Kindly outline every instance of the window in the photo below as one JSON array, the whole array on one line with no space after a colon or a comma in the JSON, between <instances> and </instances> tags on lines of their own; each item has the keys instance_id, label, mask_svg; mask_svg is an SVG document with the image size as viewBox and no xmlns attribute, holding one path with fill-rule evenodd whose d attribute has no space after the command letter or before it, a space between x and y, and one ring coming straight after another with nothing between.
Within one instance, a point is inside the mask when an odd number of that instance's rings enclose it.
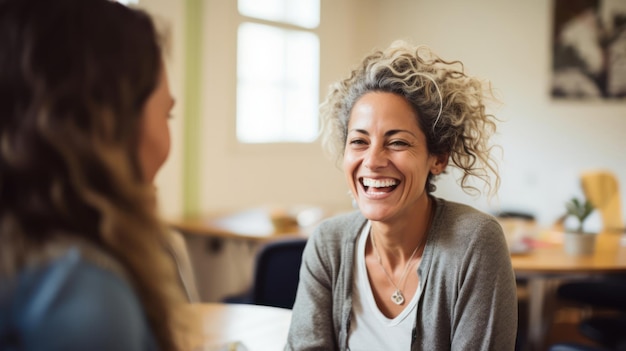
<instances>
[{"instance_id":1,"label":"window","mask_svg":"<svg viewBox=\"0 0 626 351\"><path fill-rule=\"evenodd\" d=\"M237 79L237 138L241 143L311 142L318 136L319 75L319 40L317 34L311 29L319 26L319 0L239 0L238 5L239 11L245 18L238 28Z\"/></svg>"},{"instance_id":2,"label":"window","mask_svg":"<svg viewBox=\"0 0 626 351\"><path fill-rule=\"evenodd\" d=\"M319 0L239 0L238 5L239 12L244 16L276 22L283 22L310 29L315 28L319 25L320 11L320 5Z\"/></svg>"}]
</instances>

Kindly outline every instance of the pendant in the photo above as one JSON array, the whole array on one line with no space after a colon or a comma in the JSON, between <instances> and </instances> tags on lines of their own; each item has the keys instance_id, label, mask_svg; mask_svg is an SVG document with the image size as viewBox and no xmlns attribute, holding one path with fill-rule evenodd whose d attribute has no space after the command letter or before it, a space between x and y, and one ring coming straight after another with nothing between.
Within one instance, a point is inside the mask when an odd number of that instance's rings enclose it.
<instances>
[{"instance_id":1,"label":"pendant","mask_svg":"<svg viewBox=\"0 0 626 351\"><path fill-rule=\"evenodd\" d=\"M404 297L400 290L398 289L397 288L393 294L392 294L391 298L392 302L393 302L398 305L402 305L404 302Z\"/></svg>"}]
</instances>

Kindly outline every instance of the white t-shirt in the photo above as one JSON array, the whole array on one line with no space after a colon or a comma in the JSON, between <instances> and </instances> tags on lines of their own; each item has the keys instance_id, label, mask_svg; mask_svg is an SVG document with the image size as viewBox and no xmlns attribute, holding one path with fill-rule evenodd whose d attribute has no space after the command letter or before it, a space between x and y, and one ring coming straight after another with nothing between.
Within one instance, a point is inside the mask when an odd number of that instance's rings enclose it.
<instances>
[{"instance_id":1,"label":"white t-shirt","mask_svg":"<svg viewBox=\"0 0 626 351\"><path fill-rule=\"evenodd\" d=\"M351 319L348 346L351 351L372 350L384 350L388 351L399 350L405 351L410 350L413 326L415 322L415 311L421 290L419 283L417 289L412 299L402 312L393 319L387 318L379 309L375 301L370 284L365 263L365 248L370 232L371 225L369 221L358 237L357 249L355 251L355 270L353 286L352 314Z\"/></svg>"}]
</instances>

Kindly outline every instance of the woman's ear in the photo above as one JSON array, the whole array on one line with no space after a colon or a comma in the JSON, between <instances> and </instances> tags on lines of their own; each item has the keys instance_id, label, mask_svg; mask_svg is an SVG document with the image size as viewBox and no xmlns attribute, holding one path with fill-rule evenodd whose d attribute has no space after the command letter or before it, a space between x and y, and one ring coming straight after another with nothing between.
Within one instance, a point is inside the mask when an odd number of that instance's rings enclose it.
<instances>
[{"instance_id":1,"label":"woman's ear","mask_svg":"<svg viewBox=\"0 0 626 351\"><path fill-rule=\"evenodd\" d=\"M444 153L446 154L436 155L435 157L435 161L431 167L431 168L430 172L434 175L438 175L442 173L445 169L447 166L449 158L449 153Z\"/></svg>"}]
</instances>

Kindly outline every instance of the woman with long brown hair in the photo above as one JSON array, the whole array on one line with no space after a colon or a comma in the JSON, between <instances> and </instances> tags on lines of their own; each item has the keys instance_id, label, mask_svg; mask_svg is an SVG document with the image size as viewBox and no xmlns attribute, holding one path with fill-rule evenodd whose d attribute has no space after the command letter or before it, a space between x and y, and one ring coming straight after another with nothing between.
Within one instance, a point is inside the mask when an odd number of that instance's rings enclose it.
<instances>
[{"instance_id":1,"label":"woman with long brown hair","mask_svg":"<svg viewBox=\"0 0 626 351\"><path fill-rule=\"evenodd\" d=\"M0 349L51 350L177 350L175 303L183 300L177 287L171 260L164 248L168 236L155 212L152 179L167 157L170 146L168 120L174 101L170 94L158 36L150 17L142 12L108 0L0 0Z\"/></svg>"}]
</instances>

